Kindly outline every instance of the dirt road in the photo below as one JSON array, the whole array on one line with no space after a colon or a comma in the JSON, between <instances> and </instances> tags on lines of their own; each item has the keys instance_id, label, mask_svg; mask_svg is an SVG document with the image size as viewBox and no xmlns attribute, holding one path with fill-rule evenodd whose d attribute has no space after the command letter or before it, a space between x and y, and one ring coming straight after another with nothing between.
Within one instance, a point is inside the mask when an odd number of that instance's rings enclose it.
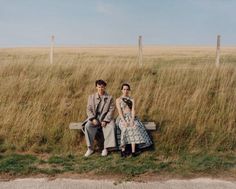
<instances>
[{"instance_id":1,"label":"dirt road","mask_svg":"<svg viewBox=\"0 0 236 189\"><path fill-rule=\"evenodd\" d=\"M49 180L46 178L25 178L23 179L18 179L7 181L0 181L0 189L114 189L120 188L125 189L129 189L133 188L138 189L154 189L152 188L161 189L236 189L236 181L227 181L214 179L202 178L187 180L170 180L164 181L146 182L148 183L140 182L125 182L117 183L113 181L107 180L98 180L78 179L58 178L54 180Z\"/></svg>"}]
</instances>

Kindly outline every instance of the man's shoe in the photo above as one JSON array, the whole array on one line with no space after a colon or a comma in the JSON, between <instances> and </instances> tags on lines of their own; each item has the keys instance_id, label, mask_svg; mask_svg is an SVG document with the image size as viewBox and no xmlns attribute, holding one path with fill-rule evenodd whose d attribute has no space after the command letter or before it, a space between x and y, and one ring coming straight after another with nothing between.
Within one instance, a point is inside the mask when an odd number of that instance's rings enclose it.
<instances>
[{"instance_id":1,"label":"man's shoe","mask_svg":"<svg viewBox=\"0 0 236 189\"><path fill-rule=\"evenodd\" d=\"M107 156L108 154L108 153L107 149L103 149L102 152L101 156Z\"/></svg>"},{"instance_id":2,"label":"man's shoe","mask_svg":"<svg viewBox=\"0 0 236 189\"><path fill-rule=\"evenodd\" d=\"M90 149L88 149L84 156L87 157L88 157L92 154L93 154L94 151Z\"/></svg>"}]
</instances>

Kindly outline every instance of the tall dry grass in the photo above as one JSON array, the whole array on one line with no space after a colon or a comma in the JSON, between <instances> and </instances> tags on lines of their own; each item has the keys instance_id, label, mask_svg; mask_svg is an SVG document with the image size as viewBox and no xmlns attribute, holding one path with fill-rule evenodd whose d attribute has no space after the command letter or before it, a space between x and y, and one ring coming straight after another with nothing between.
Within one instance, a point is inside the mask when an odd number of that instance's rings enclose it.
<instances>
[{"instance_id":1,"label":"tall dry grass","mask_svg":"<svg viewBox=\"0 0 236 189\"><path fill-rule=\"evenodd\" d=\"M70 122L81 121L86 118L86 106L88 94L95 92L94 81L101 78L108 82L107 91L115 98L120 95L120 85L124 82L130 82L132 90L131 94L136 100L136 112L142 120L156 121L159 130L153 134L154 142L159 152L170 152L175 153L183 150L194 151L202 150L221 151L235 151L236 147L236 58L233 53L235 49L229 48L222 52L222 59L223 65L217 69L214 65L214 48L184 48L150 47L144 50L144 67L137 66L137 58L135 48L113 48L64 48L56 49L55 61L53 65L48 64L49 60L47 49L0 49L0 151L31 151L40 153L45 152L75 152L79 153L85 150L84 136L77 132L69 130L68 126Z\"/></svg>"}]
</instances>

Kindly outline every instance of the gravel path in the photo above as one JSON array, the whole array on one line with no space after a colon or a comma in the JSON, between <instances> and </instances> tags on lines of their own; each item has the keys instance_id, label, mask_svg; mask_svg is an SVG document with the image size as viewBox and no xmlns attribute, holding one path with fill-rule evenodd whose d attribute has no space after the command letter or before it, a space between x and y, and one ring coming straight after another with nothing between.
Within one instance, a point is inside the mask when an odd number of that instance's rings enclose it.
<instances>
[{"instance_id":1,"label":"gravel path","mask_svg":"<svg viewBox=\"0 0 236 189\"><path fill-rule=\"evenodd\" d=\"M159 181L143 183L135 182L124 182L116 184L115 182L108 180L96 180L80 179L76 179L58 178L54 180L49 180L46 178L28 178L24 179L17 179L9 181L0 181L0 189L115 189L119 188L126 189L155 189L153 188L160 189L236 189L236 181L227 181L214 179L202 178L187 180L175 180Z\"/></svg>"}]
</instances>

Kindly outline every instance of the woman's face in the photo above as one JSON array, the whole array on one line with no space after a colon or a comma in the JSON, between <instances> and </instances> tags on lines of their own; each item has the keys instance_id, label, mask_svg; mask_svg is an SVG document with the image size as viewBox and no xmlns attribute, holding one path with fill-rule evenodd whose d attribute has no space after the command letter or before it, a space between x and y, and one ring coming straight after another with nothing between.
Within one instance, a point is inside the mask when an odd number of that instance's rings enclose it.
<instances>
[{"instance_id":1,"label":"woman's face","mask_svg":"<svg viewBox=\"0 0 236 189\"><path fill-rule=\"evenodd\" d=\"M125 96L128 96L129 95L129 91L130 91L128 86L123 86L122 90L122 94Z\"/></svg>"}]
</instances>

